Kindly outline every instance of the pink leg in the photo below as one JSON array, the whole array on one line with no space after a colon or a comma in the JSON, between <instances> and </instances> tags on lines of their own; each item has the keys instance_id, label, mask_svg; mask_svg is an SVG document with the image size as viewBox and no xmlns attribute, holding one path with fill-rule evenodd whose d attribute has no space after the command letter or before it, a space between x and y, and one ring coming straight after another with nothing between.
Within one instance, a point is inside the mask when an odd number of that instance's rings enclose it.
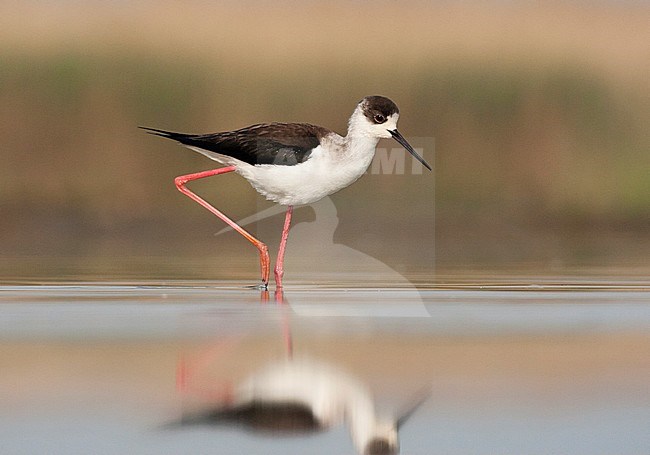
<instances>
[{"instance_id":1,"label":"pink leg","mask_svg":"<svg viewBox=\"0 0 650 455\"><path fill-rule=\"evenodd\" d=\"M235 170L234 166L225 167L176 177L175 183L178 190L195 201L215 215L243 236L254 245L259 250L262 279L262 287L267 289L270 273L270 261L267 246L238 225L233 221L206 201L188 189L185 185L191 181L207 177L221 174L231 172Z\"/></svg>"},{"instance_id":2,"label":"pink leg","mask_svg":"<svg viewBox=\"0 0 650 455\"><path fill-rule=\"evenodd\" d=\"M176 380L177 391L186 396L193 396L199 398L211 404L228 405L232 403L234 396L234 388L231 381L216 381L208 375L210 366L223 356L232 350L239 342L238 338L223 341L211 346L207 349L190 355L186 353L181 354L177 363Z\"/></svg>"},{"instance_id":3,"label":"pink leg","mask_svg":"<svg viewBox=\"0 0 650 455\"><path fill-rule=\"evenodd\" d=\"M285 299L283 289L280 287L276 287L276 289L274 293L274 299L275 303L282 304L288 304L288 300Z\"/></svg>"},{"instance_id":4,"label":"pink leg","mask_svg":"<svg viewBox=\"0 0 650 455\"><path fill-rule=\"evenodd\" d=\"M288 206L287 213L286 211L285 221L280 244L278 254L274 271L275 275L276 285L278 288L282 288L282 278L284 273L283 266L284 257L286 245L287 240L290 227L291 219L293 210L293 206Z\"/></svg>"},{"instance_id":5,"label":"pink leg","mask_svg":"<svg viewBox=\"0 0 650 455\"><path fill-rule=\"evenodd\" d=\"M290 322L290 315L285 312L283 319L283 337L285 345L285 350L289 359L292 359L293 355L293 347L292 334Z\"/></svg>"}]
</instances>

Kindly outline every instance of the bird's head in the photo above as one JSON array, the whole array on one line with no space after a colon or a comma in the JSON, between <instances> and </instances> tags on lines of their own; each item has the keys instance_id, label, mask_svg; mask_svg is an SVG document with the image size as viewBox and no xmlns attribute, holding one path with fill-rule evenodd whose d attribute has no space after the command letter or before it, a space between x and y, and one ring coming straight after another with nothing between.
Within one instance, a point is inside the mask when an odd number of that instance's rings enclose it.
<instances>
[{"instance_id":1,"label":"bird's head","mask_svg":"<svg viewBox=\"0 0 650 455\"><path fill-rule=\"evenodd\" d=\"M363 448L362 455L397 455L399 452L399 443L397 430L394 425L387 424L376 427L375 432L369 439Z\"/></svg>"},{"instance_id":2,"label":"bird's head","mask_svg":"<svg viewBox=\"0 0 650 455\"><path fill-rule=\"evenodd\" d=\"M431 171L431 168L406 140L397 129L397 124L399 117L399 109L393 101L383 96L368 96L360 101L350 119L349 126L349 133L355 136L359 136L373 138L393 138L421 163Z\"/></svg>"}]
</instances>

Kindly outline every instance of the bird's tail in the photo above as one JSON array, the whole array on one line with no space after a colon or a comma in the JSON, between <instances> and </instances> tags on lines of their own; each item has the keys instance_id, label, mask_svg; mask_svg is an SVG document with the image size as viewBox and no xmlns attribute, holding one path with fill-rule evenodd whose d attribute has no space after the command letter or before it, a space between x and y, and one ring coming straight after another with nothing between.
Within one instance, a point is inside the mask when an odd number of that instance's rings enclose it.
<instances>
[{"instance_id":1,"label":"bird's tail","mask_svg":"<svg viewBox=\"0 0 650 455\"><path fill-rule=\"evenodd\" d=\"M148 127L140 126L138 128L145 130L147 133L158 136L167 138L178 141L182 143L191 135L175 132L158 129Z\"/></svg>"},{"instance_id":2,"label":"bird's tail","mask_svg":"<svg viewBox=\"0 0 650 455\"><path fill-rule=\"evenodd\" d=\"M147 127L139 126L139 128L144 130L150 134L170 139L179 143L194 151L202 154L208 158L223 164L233 165L233 160L227 159L217 150L218 146L214 144L210 141L210 135L199 135L187 134Z\"/></svg>"}]
</instances>

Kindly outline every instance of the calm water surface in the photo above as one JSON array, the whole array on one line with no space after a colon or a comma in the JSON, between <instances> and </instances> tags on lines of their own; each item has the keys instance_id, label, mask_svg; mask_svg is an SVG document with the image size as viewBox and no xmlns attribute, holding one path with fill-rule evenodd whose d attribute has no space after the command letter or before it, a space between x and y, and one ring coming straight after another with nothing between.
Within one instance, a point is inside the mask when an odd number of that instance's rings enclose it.
<instances>
[{"instance_id":1,"label":"calm water surface","mask_svg":"<svg viewBox=\"0 0 650 455\"><path fill-rule=\"evenodd\" d=\"M398 437L402 454L582 453L587 454L650 454L650 293L641 282L564 287L551 280L548 284L529 286L522 283L437 289L389 288L373 289L299 285L289 286L283 296L242 288L242 283L88 284L2 286L0 299L0 453L35 453L350 454L360 453L372 439Z\"/></svg>"}]
</instances>

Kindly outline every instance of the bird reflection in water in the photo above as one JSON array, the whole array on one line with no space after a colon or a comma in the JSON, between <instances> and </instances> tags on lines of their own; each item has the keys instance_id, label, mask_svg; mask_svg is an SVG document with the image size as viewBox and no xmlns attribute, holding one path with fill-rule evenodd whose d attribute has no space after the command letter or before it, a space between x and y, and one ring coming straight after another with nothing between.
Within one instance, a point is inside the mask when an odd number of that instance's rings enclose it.
<instances>
[{"instance_id":1,"label":"bird reflection in water","mask_svg":"<svg viewBox=\"0 0 650 455\"><path fill-rule=\"evenodd\" d=\"M288 318L284 318L284 336L286 355L284 359L274 361L254 372L237 384L216 384L209 394L193 388L194 381L201 368L214 361L232 347L231 341L217 345L197 362L191 364L185 360L180 361L178 378L179 390L184 393L203 395L204 401L212 403L210 408L185 414L174 426L221 425L235 426L255 433L276 436L302 435L324 431L341 424L346 424L357 453L366 455L399 454L398 430L428 396L428 392L419 392L414 400L396 415L382 415L377 412L373 395L369 387L358 378L336 366L304 356L294 357L291 332Z\"/></svg>"}]
</instances>

